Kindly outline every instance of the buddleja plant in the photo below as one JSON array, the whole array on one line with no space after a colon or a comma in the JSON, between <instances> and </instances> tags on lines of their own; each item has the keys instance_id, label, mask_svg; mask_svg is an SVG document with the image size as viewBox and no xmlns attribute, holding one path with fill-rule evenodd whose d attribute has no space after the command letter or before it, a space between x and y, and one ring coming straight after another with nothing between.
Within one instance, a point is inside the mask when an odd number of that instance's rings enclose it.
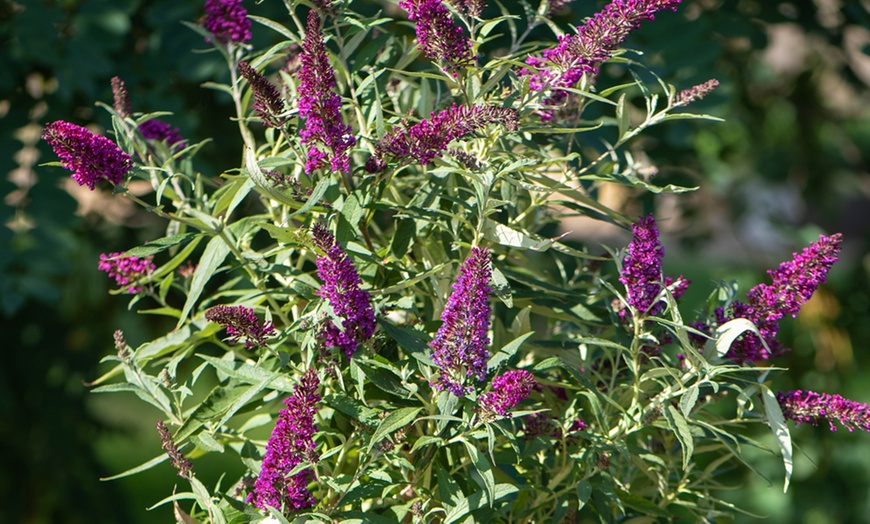
<instances>
[{"instance_id":1,"label":"buddleja plant","mask_svg":"<svg viewBox=\"0 0 870 524\"><path fill-rule=\"evenodd\" d=\"M638 135L673 118L707 118L685 108L717 86L715 80L680 91L662 82L597 87L596 76L606 61L641 69L634 55L618 49L628 34L660 13L677 9L680 0L615 0L577 29L563 33L548 17L567 2L553 0L516 14L482 1L403 0L370 17L355 12L353 2L286 2L287 17L272 21L249 14L238 0L207 0L204 19L190 26L227 60L231 83L206 85L233 98L239 128L241 165L222 173L199 173L191 161L201 148L154 114L136 113L120 78L113 81L114 141L67 122L48 123L44 135L77 182L93 189L109 187L166 220L166 235L122 253L105 254L99 263L137 310L175 319L173 331L133 349L117 331L113 369L97 380L95 392L132 392L165 414L156 424L165 453L123 475L135 474L169 459L184 481L166 494L179 522L572 522L580 515L595 515L606 522L633 516L711 520L733 509L714 495L723 468L742 459L747 424L767 424L774 432L790 476L791 444L786 422L839 421L848 428L870 429L867 405L809 391L773 394L770 360L785 351L776 341L779 320L805 304L837 257L841 236L823 237L771 273L772 283L755 286L742 301L730 285L711 291L708 310L685 321L677 301L690 282L662 274L663 253L654 217L627 217L595 199L600 183L622 184L638 191L681 192L686 188L658 186L622 146ZM569 213L632 228L633 239L626 249L599 255L541 233ZM194 473L212 453L236 457L247 473L208 487ZM283 39L267 50L248 46L253 24ZM150 181L153 192L138 198L126 189L132 180ZM547 34L547 27L559 32L558 41L531 42L528 35Z\"/></svg>"}]
</instances>

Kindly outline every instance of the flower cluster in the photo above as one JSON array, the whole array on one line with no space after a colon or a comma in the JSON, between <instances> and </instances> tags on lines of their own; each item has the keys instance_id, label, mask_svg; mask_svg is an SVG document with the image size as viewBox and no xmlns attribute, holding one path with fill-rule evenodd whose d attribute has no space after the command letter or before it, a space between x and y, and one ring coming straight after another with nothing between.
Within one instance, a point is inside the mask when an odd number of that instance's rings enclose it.
<instances>
[{"instance_id":1,"label":"flower cluster","mask_svg":"<svg viewBox=\"0 0 870 524\"><path fill-rule=\"evenodd\" d=\"M471 41L465 37L461 28L456 26L450 13L442 0L400 0L398 5L408 12L409 19L415 21L415 27L418 43L418 47L428 59L438 61L442 61L446 64L444 70L450 72L453 76L457 76L459 69L471 62Z\"/></svg>"},{"instance_id":2,"label":"flower cluster","mask_svg":"<svg viewBox=\"0 0 870 524\"><path fill-rule=\"evenodd\" d=\"M300 116L305 119L305 127L300 134L303 144L308 146L306 167L306 173L323 166L327 159L327 153L318 148L317 143L332 150L329 163L333 171L350 172L348 151L356 142L350 126L343 123L340 112L342 104L339 96L332 90L335 86L335 76L329 61L320 26L319 16L316 10L311 10L308 15L307 28L302 46L301 66L299 71L298 102Z\"/></svg>"},{"instance_id":3,"label":"flower cluster","mask_svg":"<svg viewBox=\"0 0 870 524\"><path fill-rule=\"evenodd\" d=\"M799 423L809 423L815 426L821 420L827 421L831 431L836 431L835 420L847 428L850 432L857 428L870 432L870 406L856 401L849 400L835 394L818 393L811 391L794 390L787 393L779 392L777 398L785 417Z\"/></svg>"},{"instance_id":4,"label":"flower cluster","mask_svg":"<svg viewBox=\"0 0 870 524\"><path fill-rule=\"evenodd\" d=\"M488 336L490 309L487 297L491 291L489 284L491 278L490 253L488 249L481 247L475 247L460 268L459 274L441 317L442 323L430 345L432 349L432 360L441 370L439 381L432 385L438 389L446 389L460 397L472 390L463 386L466 376L473 376L479 381L485 380L489 352L487 347L490 342Z\"/></svg>"},{"instance_id":5,"label":"flower cluster","mask_svg":"<svg viewBox=\"0 0 870 524\"><path fill-rule=\"evenodd\" d=\"M224 44L231 43L242 43L251 39L252 35L250 31L251 22L247 17L247 11L241 4L241 0L206 0L205 5L206 14L202 22L202 26L211 33L220 42Z\"/></svg>"},{"instance_id":6,"label":"flower cluster","mask_svg":"<svg viewBox=\"0 0 870 524\"><path fill-rule=\"evenodd\" d=\"M251 349L255 347L264 347L268 338L275 333L274 325L270 322L261 323L252 309L241 305L233 306L217 305L206 311L205 319L225 326L230 343L236 343L244 336L246 349Z\"/></svg>"},{"instance_id":7,"label":"flower cluster","mask_svg":"<svg viewBox=\"0 0 870 524\"><path fill-rule=\"evenodd\" d=\"M178 475L183 478L190 479L193 475L192 468L192 464L188 459L184 457L172 438L171 434L164 421L158 420L156 427L159 435L161 439L162 447L170 458L171 463L178 471Z\"/></svg>"},{"instance_id":8,"label":"flower cluster","mask_svg":"<svg viewBox=\"0 0 870 524\"><path fill-rule=\"evenodd\" d=\"M240 61L238 65L239 72L248 82L253 93L253 108L266 127L281 128L285 122L282 116L284 112L284 104L278 89L263 75L257 71L247 61Z\"/></svg>"},{"instance_id":9,"label":"flower cluster","mask_svg":"<svg viewBox=\"0 0 870 524\"><path fill-rule=\"evenodd\" d=\"M111 86L113 94L113 108L116 114L121 118L127 118L132 116L133 112L132 106L124 81L116 76L111 79Z\"/></svg>"},{"instance_id":10,"label":"flower cluster","mask_svg":"<svg viewBox=\"0 0 870 524\"><path fill-rule=\"evenodd\" d=\"M107 180L116 185L121 184L127 174L132 168L132 159L113 142L107 138L93 133L82 127L65 121L55 121L45 126L42 137L52 148L61 161L62 166L74 172L72 178L80 185L87 185L92 191L98 181Z\"/></svg>"},{"instance_id":11,"label":"flower cluster","mask_svg":"<svg viewBox=\"0 0 870 524\"><path fill-rule=\"evenodd\" d=\"M648 215L632 226L633 238L628 247L619 281L627 287L626 301L640 313L654 315L663 310L664 304L658 299L663 287L668 287L675 298L679 298L687 288L690 282L681 275L675 279L671 277L663 278L662 265L664 251L659 239L659 234L653 215ZM625 319L627 311L622 309L619 314Z\"/></svg>"},{"instance_id":12,"label":"flower cluster","mask_svg":"<svg viewBox=\"0 0 870 524\"><path fill-rule=\"evenodd\" d=\"M141 287L137 285L137 282L148 276L155 270L155 266L149 258L140 258L132 256L125 256L124 253L112 253L108 254L101 254L98 269L107 272L110 277L114 278L118 286L126 287L128 293L134 294L141 291Z\"/></svg>"},{"instance_id":13,"label":"flower cluster","mask_svg":"<svg viewBox=\"0 0 870 524\"><path fill-rule=\"evenodd\" d=\"M361 280L357 271L347 254L336 242L334 238L324 226L317 224L311 229L315 245L325 254L316 258L318 275L324 282L318 294L329 302L335 314L342 318L342 330L330 320L326 323L323 334L325 345L343 349L348 357L352 356L358 348L359 343L369 339L374 334L376 323L368 292L360 289Z\"/></svg>"},{"instance_id":14,"label":"flower cluster","mask_svg":"<svg viewBox=\"0 0 870 524\"><path fill-rule=\"evenodd\" d=\"M306 488L313 477L313 472L310 467L291 475L291 471L303 462L314 463L319 459L313 438L317 430L314 419L320 397L317 391L320 384L316 369L311 368L301 377L299 382L294 388L294 393L284 401L286 406L279 414L276 424L268 441L259 476L255 481L254 490L248 497L248 502L265 511L269 506L287 512L312 507L316 502L312 493Z\"/></svg>"},{"instance_id":15,"label":"flower cluster","mask_svg":"<svg viewBox=\"0 0 870 524\"><path fill-rule=\"evenodd\" d=\"M675 95L673 102L674 106L684 106L689 104L696 100L702 99L718 87L719 83L717 79L711 79L703 83L696 85Z\"/></svg>"},{"instance_id":16,"label":"flower cluster","mask_svg":"<svg viewBox=\"0 0 870 524\"><path fill-rule=\"evenodd\" d=\"M731 306L729 314L720 308L717 312L717 321L721 323L734 318L745 318L755 323L762 338L748 334L741 337L733 344L726 356L740 363L769 359L786 351L775 340L779 327L777 322L786 315L796 315L804 303L808 301L819 285L825 282L827 272L837 260L842 238L842 234L835 234L828 237L822 235L818 242L814 242L800 253L794 253L792 260L784 262L775 270L767 271L772 279L772 284L758 284L747 293L747 302L734 302ZM764 347L761 338L767 344L768 348Z\"/></svg>"},{"instance_id":17,"label":"flower cluster","mask_svg":"<svg viewBox=\"0 0 870 524\"><path fill-rule=\"evenodd\" d=\"M577 33L560 37L558 45L543 52L542 57L530 56L525 62L534 69L523 69L520 74L530 76L530 87L536 91L572 87L586 74L596 74L599 64L607 60L632 31L640 26L640 22L653 19L654 14L664 9L675 9L681 0L613 0L604 10L597 13L580 28ZM544 103L548 105L554 105L563 101L567 95L563 90L552 95ZM547 118L547 113L543 113L542 117Z\"/></svg>"},{"instance_id":18,"label":"flower cluster","mask_svg":"<svg viewBox=\"0 0 870 524\"><path fill-rule=\"evenodd\" d=\"M500 124L510 131L516 130L518 125L518 117L515 109L480 105L468 106L453 104L452 106L437 113L431 113L430 118L407 128L403 125L396 126L381 139L376 145L375 155L369 158L366 167L369 172L382 171L386 166L386 159L401 159L405 161L414 160L422 164L427 164L444 151L452 140L458 139L483 128L490 124Z\"/></svg>"},{"instance_id":19,"label":"flower cluster","mask_svg":"<svg viewBox=\"0 0 870 524\"><path fill-rule=\"evenodd\" d=\"M144 138L156 141L165 141L167 146L171 149L176 149L184 147L185 142L178 129L163 121L158 119L151 119L139 125L138 129Z\"/></svg>"},{"instance_id":20,"label":"flower cluster","mask_svg":"<svg viewBox=\"0 0 870 524\"><path fill-rule=\"evenodd\" d=\"M458 10L470 16L479 17L485 6L485 0L450 0L452 5Z\"/></svg>"},{"instance_id":21,"label":"flower cluster","mask_svg":"<svg viewBox=\"0 0 870 524\"><path fill-rule=\"evenodd\" d=\"M498 376L492 380L492 391L481 395L479 399L481 409L485 412L497 414L501 416L510 416L510 410L527 397L536 383L534 377L530 372L523 370L512 370Z\"/></svg>"}]
</instances>

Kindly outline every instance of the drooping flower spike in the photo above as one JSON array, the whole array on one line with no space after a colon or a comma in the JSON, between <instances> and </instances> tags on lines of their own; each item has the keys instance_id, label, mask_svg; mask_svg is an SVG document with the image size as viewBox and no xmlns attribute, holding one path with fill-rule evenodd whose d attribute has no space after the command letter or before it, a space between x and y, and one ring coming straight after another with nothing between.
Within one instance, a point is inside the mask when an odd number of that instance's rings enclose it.
<instances>
[{"instance_id":1,"label":"drooping flower spike","mask_svg":"<svg viewBox=\"0 0 870 524\"><path fill-rule=\"evenodd\" d=\"M171 149L179 149L184 147L185 141L177 128L164 121L157 119L151 119L139 125L138 129L143 136L147 139L157 141L165 141L167 146Z\"/></svg>"},{"instance_id":2,"label":"drooping flower spike","mask_svg":"<svg viewBox=\"0 0 870 524\"><path fill-rule=\"evenodd\" d=\"M400 0L398 5L408 12L409 19L415 21L415 25L418 47L427 58L434 61L442 62L446 71L457 77L460 69L471 63L471 42L463 33L462 29L456 25L449 11L442 0Z\"/></svg>"},{"instance_id":3,"label":"drooping flower spike","mask_svg":"<svg viewBox=\"0 0 870 524\"><path fill-rule=\"evenodd\" d=\"M117 285L121 287L126 287L127 292L133 294L139 293L142 289L136 283L149 275L155 270L155 266L149 258L140 258L132 256L125 256L124 253L112 253L108 254L101 254L98 269L107 272L109 276L115 279Z\"/></svg>"},{"instance_id":4,"label":"drooping flower spike","mask_svg":"<svg viewBox=\"0 0 870 524\"><path fill-rule=\"evenodd\" d=\"M262 74L257 71L246 61L240 61L238 65L239 72L247 80L252 91L254 100L253 107L257 115L266 127L277 128L281 128L284 123L284 119L282 115L285 111L283 100L277 88Z\"/></svg>"},{"instance_id":5,"label":"drooping flower spike","mask_svg":"<svg viewBox=\"0 0 870 524\"><path fill-rule=\"evenodd\" d=\"M870 406L859 402L846 399L839 395L813 392L809 391L795 390L787 393L779 392L777 398L785 417L798 423L808 423L816 426L821 421L827 421L831 431L836 431L835 420L851 431L857 428L870 432Z\"/></svg>"},{"instance_id":6,"label":"drooping flower spike","mask_svg":"<svg viewBox=\"0 0 870 524\"><path fill-rule=\"evenodd\" d=\"M441 315L442 323L430 345L432 349L432 360L440 369L440 376L434 387L448 390L458 396L463 396L473 389L469 386L465 386L466 377L472 376L481 382L485 379L489 354L488 345L490 341L488 337L491 310L488 301L488 297L491 291L489 284L491 278L490 253L486 247L477 247L472 249L468 257L460 267L459 274L453 286L453 290Z\"/></svg>"},{"instance_id":7,"label":"drooping flower spike","mask_svg":"<svg viewBox=\"0 0 870 524\"><path fill-rule=\"evenodd\" d=\"M271 322L260 322L253 309L240 305L234 306L217 305L206 311L205 319L225 326L231 343L235 343L244 337L246 350L258 347L265 347L267 339L275 333L274 326Z\"/></svg>"},{"instance_id":8,"label":"drooping flower spike","mask_svg":"<svg viewBox=\"0 0 870 524\"><path fill-rule=\"evenodd\" d=\"M116 185L121 184L127 174L132 168L132 159L108 138L95 134L80 126L64 121L55 121L45 126L42 137L51 146L65 168L73 171L72 178L80 185L86 185L93 191L98 182L106 180Z\"/></svg>"}]
</instances>

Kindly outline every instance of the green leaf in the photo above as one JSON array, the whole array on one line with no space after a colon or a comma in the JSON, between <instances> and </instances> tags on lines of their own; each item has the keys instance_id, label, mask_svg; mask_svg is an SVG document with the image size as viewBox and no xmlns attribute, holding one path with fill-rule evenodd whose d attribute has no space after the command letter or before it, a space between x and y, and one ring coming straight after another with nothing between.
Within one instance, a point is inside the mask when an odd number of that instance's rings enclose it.
<instances>
[{"instance_id":1,"label":"green leaf","mask_svg":"<svg viewBox=\"0 0 870 524\"><path fill-rule=\"evenodd\" d=\"M723 357L727 353L736 339L745 332L749 331L753 333L759 338L766 349L770 350L755 324L749 320L742 318L735 318L724 323L716 329L715 337L708 340L705 346L705 355L711 354L708 349L715 346L716 356Z\"/></svg>"},{"instance_id":2,"label":"green leaf","mask_svg":"<svg viewBox=\"0 0 870 524\"><path fill-rule=\"evenodd\" d=\"M624 92L618 100L615 112L618 129L618 140L622 139L630 126L630 116L629 111L626 110L626 95Z\"/></svg>"},{"instance_id":3,"label":"green leaf","mask_svg":"<svg viewBox=\"0 0 870 524\"><path fill-rule=\"evenodd\" d=\"M199 448L205 451L223 453L225 447L220 443L211 435L208 433L204 432L199 434L191 436L190 441Z\"/></svg>"},{"instance_id":4,"label":"green leaf","mask_svg":"<svg viewBox=\"0 0 870 524\"><path fill-rule=\"evenodd\" d=\"M415 408L407 407L397 409L391 413L382 421L380 425L374 433L369 444L369 451L370 453L374 446L394 431L411 423L423 408Z\"/></svg>"},{"instance_id":5,"label":"green leaf","mask_svg":"<svg viewBox=\"0 0 870 524\"><path fill-rule=\"evenodd\" d=\"M161 238L147 242L142 246L136 247L125 252L125 256L142 257L150 256L163 251L173 246L186 244L199 235L192 233L185 233Z\"/></svg>"},{"instance_id":6,"label":"green leaf","mask_svg":"<svg viewBox=\"0 0 870 524\"><path fill-rule=\"evenodd\" d=\"M624 505L639 512L645 516L653 516L665 518L673 516L668 512L659 507L649 500L626 491L616 488L615 492Z\"/></svg>"},{"instance_id":7,"label":"green leaf","mask_svg":"<svg viewBox=\"0 0 870 524\"><path fill-rule=\"evenodd\" d=\"M356 358L356 363L373 384L383 391L401 398L406 398L410 395L410 391L402 385L401 380L395 372L383 366L377 365L373 365L374 361L367 361L361 358Z\"/></svg>"},{"instance_id":8,"label":"green leaf","mask_svg":"<svg viewBox=\"0 0 870 524\"><path fill-rule=\"evenodd\" d=\"M503 363L513 357L525 341L527 339L535 333L533 331L524 334L516 338L504 346L494 355L488 360L487 367L488 371L491 371L497 368Z\"/></svg>"},{"instance_id":9,"label":"green leaf","mask_svg":"<svg viewBox=\"0 0 870 524\"><path fill-rule=\"evenodd\" d=\"M699 386L695 384L685 391L683 393L680 400L680 409L683 415L688 418L698 399L699 395Z\"/></svg>"},{"instance_id":10,"label":"green leaf","mask_svg":"<svg viewBox=\"0 0 870 524\"><path fill-rule=\"evenodd\" d=\"M682 466L685 471L688 467L694 448L693 437L687 421L680 412L674 406L669 404L664 411L667 420L670 427L675 434L681 446L683 454L682 457Z\"/></svg>"},{"instance_id":11,"label":"green leaf","mask_svg":"<svg viewBox=\"0 0 870 524\"><path fill-rule=\"evenodd\" d=\"M208 243L193 276L190 289L177 326L179 329L187 318L193 307L199 298L207 282L224 261L226 257L230 252L230 248L221 236L217 235L212 238Z\"/></svg>"},{"instance_id":12,"label":"green leaf","mask_svg":"<svg viewBox=\"0 0 870 524\"><path fill-rule=\"evenodd\" d=\"M169 456L162 452L160 455L140 465L110 477L100 478L101 481L109 481L118 479L133 475L150 469L163 462L169 460Z\"/></svg>"},{"instance_id":13,"label":"green leaf","mask_svg":"<svg viewBox=\"0 0 870 524\"><path fill-rule=\"evenodd\" d=\"M458 521L470 512L483 508L484 491L476 493L465 499L460 501L458 505L448 512L445 518L444 524L450 524ZM512 484L503 483L495 485L493 500L496 501L518 492L518 488Z\"/></svg>"},{"instance_id":14,"label":"green leaf","mask_svg":"<svg viewBox=\"0 0 870 524\"><path fill-rule=\"evenodd\" d=\"M176 443L181 443L203 425L224 414L236 401L240 397L248 391L249 387L248 385L235 384L230 386L218 386L213 389L202 403L193 411L174 436Z\"/></svg>"},{"instance_id":15,"label":"green leaf","mask_svg":"<svg viewBox=\"0 0 870 524\"><path fill-rule=\"evenodd\" d=\"M593 489L591 484L586 480L581 480L576 487L576 491L578 499L579 504L578 511L583 508L588 501L592 493Z\"/></svg>"},{"instance_id":16,"label":"green leaf","mask_svg":"<svg viewBox=\"0 0 870 524\"><path fill-rule=\"evenodd\" d=\"M357 400L342 393L336 393L323 396L322 403L369 426L374 426L380 422L377 411L366 406Z\"/></svg>"},{"instance_id":17,"label":"green leaf","mask_svg":"<svg viewBox=\"0 0 870 524\"><path fill-rule=\"evenodd\" d=\"M477 475L473 475L473 478L484 490L488 504L492 508L496 496L495 491L495 482L492 467L485 455L480 453L473 443L462 437L462 441L465 446L473 465Z\"/></svg>"},{"instance_id":18,"label":"green leaf","mask_svg":"<svg viewBox=\"0 0 870 524\"><path fill-rule=\"evenodd\" d=\"M427 355L428 351L428 341L426 335L419 331L408 328L398 327L383 318L379 318L378 323L386 334L396 341L401 348L411 356L429 366L435 365Z\"/></svg>"},{"instance_id":19,"label":"green leaf","mask_svg":"<svg viewBox=\"0 0 870 524\"><path fill-rule=\"evenodd\" d=\"M789 431L784 418L780 405L772 391L766 386L762 385L761 390L763 402L768 423L773 432L782 453L785 472L784 485L784 493L787 492L793 470L793 453L792 444Z\"/></svg>"},{"instance_id":20,"label":"green leaf","mask_svg":"<svg viewBox=\"0 0 870 524\"><path fill-rule=\"evenodd\" d=\"M497 267L492 267L492 277L494 292L503 303L509 308L513 308L513 300L511 292L510 284L502 272Z\"/></svg>"},{"instance_id":21,"label":"green leaf","mask_svg":"<svg viewBox=\"0 0 870 524\"><path fill-rule=\"evenodd\" d=\"M197 355L201 358L206 361L217 370L224 373L228 376L247 384L257 384L264 381L269 381L269 387L274 390L291 393L294 392L295 383L288 377L276 372L268 371L258 366L236 361L230 361L207 355Z\"/></svg>"}]
</instances>

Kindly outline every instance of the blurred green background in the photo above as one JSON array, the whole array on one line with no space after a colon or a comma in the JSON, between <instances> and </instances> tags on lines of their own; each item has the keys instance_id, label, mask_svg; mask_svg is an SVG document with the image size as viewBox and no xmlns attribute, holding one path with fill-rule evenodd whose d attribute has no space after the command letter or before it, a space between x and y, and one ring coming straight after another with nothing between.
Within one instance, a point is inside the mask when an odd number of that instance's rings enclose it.
<instances>
[{"instance_id":1,"label":"blurred green background","mask_svg":"<svg viewBox=\"0 0 870 524\"><path fill-rule=\"evenodd\" d=\"M168 508L149 513L144 510L167 495L174 473L168 465L116 482L99 481L160 454L155 414L134 397L89 395L84 383L100 375L99 358L113 352L112 332L122 328L133 347L170 327L125 310L126 298L109 296L109 280L96 271L99 253L125 250L159 234L160 225L149 216L105 194L78 190L63 169L36 166L56 158L39 139L42 124L58 119L107 127L110 119L94 102L111 103L110 77L124 78L136 111L173 111L168 120L192 140L215 138L197 159L198 170L214 175L238 165L238 146L228 98L200 87L201 82L224 78L223 63L198 36L180 24L202 16L202 2L191 0L0 0L0 246L0 335L5 351L0 373L0 456L1 522L49 523L170 521ZM659 168L658 182L701 186L692 195L645 197L644 207L657 209L667 250L666 272L687 274L696 284L683 311L698 308L715 281L737 279L743 292L767 277L764 273L821 233L844 232L846 239L842 258L824 286L796 319L783 321L782 340L795 350L777 363L791 369L777 380L778 389L809 388L870 402L870 48L870 1L699 0L685 2L677 14L664 13L635 33L626 46L643 51L653 72L682 89L715 76L722 87L693 108L726 119L724 123L678 121L654 130L632 148ZM761 451L752 459L772 483L738 467L731 474L726 498L773 523L870 523L870 435L802 426L792 430L798 449L793 486L783 495L781 459ZM556 15L561 24L577 23L604 3L578 0ZM283 19L283 2L246 3L252 14ZM221 465L205 461L196 468L207 484L216 481ZM637 216L641 209L616 190L607 197ZM255 25L255 47L269 46L273 35ZM620 75L619 68L605 68L603 75ZM752 522L754 517L738 516L737 522Z\"/></svg>"}]
</instances>

